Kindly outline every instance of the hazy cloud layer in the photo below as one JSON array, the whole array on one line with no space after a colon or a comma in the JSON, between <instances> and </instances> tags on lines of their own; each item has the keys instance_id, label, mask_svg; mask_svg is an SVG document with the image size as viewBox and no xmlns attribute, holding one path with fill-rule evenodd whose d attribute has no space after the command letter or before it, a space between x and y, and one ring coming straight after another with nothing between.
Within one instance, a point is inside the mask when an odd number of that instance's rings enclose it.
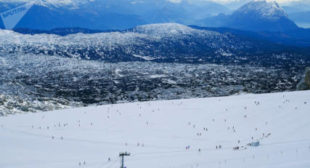
<instances>
[{"instance_id":1,"label":"hazy cloud layer","mask_svg":"<svg viewBox=\"0 0 310 168\"><path fill-rule=\"evenodd\" d=\"M37 1L41 1L56 4L56 3L63 4L68 4L76 2L87 2L96 1L94 0L34 0ZM233 3L235 2L240 3L249 1L251 0L186 0L187 1L211 1L219 3ZM277 1L279 3L286 3L300 1L305 2L309 2L310 4L310 0L267 0L270 1ZM22 2L29 1L34 1L32 0L0 0L0 2L7 2L18 1ZM185 0L169 0L167 0L176 3L178 3ZM127 0L130 1L138 1L136 0Z\"/></svg>"}]
</instances>

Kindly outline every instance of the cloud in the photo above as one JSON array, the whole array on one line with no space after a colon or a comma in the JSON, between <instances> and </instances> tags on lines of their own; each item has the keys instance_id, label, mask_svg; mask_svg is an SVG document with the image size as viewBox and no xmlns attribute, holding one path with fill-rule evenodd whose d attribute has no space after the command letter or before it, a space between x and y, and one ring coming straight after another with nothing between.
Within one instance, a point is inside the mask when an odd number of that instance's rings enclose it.
<instances>
[{"instance_id":1,"label":"cloud","mask_svg":"<svg viewBox=\"0 0 310 168\"><path fill-rule=\"evenodd\" d=\"M69 4L76 3L87 2L96 1L94 0L0 0L0 2L25 2L36 1L40 1L49 3L54 4ZM199 1L210 1L223 4L240 3L244 3L252 0L166 0L174 3L179 3L183 1L192 1L190 2ZM310 3L310 0L266 0L269 1L276 1L281 4L282 4L301 1L302 2L306 2L306 1ZM131 1L133 0L129 0L127 1ZM157 0L153 0L155 1Z\"/></svg>"},{"instance_id":2,"label":"cloud","mask_svg":"<svg viewBox=\"0 0 310 168\"><path fill-rule=\"evenodd\" d=\"M247 2L251 0L204 0L207 1L212 1L218 3L225 4L234 3L238 3ZM304 1L309 1L310 3L310 0L266 0L269 1L275 1L281 4L289 3L293 2ZM183 0L167 0L174 3L178 3L182 1ZM194 0L186 0L189 1L196 1Z\"/></svg>"},{"instance_id":3,"label":"cloud","mask_svg":"<svg viewBox=\"0 0 310 168\"><path fill-rule=\"evenodd\" d=\"M44 3L57 4L71 4L77 2L86 1L90 1L88 0L0 0L0 2L40 2Z\"/></svg>"}]
</instances>

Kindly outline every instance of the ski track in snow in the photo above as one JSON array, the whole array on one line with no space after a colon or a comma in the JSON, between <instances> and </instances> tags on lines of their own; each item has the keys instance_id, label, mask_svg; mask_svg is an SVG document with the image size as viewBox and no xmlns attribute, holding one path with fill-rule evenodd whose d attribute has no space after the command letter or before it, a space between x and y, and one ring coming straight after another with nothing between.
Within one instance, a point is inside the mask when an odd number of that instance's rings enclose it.
<instances>
[{"instance_id":1,"label":"ski track in snow","mask_svg":"<svg viewBox=\"0 0 310 168\"><path fill-rule=\"evenodd\" d=\"M119 152L129 151L132 155L125 158L125 163L128 168L171 168L175 167L180 168L186 167L191 168L201 167L254 168L303 168L310 167L310 124L309 120L310 114L310 91L254 95L244 95L225 97L150 102L97 106L41 113L12 115L0 118L0 168L114 168L119 167ZM248 143L256 141L260 140L260 146L256 147L247 146ZM239 145L240 150L232 150Z\"/></svg>"}]
</instances>

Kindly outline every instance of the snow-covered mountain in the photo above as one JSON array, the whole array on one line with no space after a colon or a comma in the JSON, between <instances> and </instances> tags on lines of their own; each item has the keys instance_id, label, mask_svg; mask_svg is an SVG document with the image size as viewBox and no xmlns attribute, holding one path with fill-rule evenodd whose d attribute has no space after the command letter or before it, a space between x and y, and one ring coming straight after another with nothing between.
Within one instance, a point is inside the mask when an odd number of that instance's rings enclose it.
<instances>
[{"instance_id":1,"label":"snow-covered mountain","mask_svg":"<svg viewBox=\"0 0 310 168\"><path fill-rule=\"evenodd\" d=\"M265 0L258 0L247 3L243 6L237 10L230 16L230 20L227 24L227 26L240 29L249 30L281 31L297 29L297 27L295 23L289 19L284 9L280 7L278 3L274 1L268 2Z\"/></svg>"},{"instance_id":2,"label":"snow-covered mountain","mask_svg":"<svg viewBox=\"0 0 310 168\"><path fill-rule=\"evenodd\" d=\"M235 10L235 14L244 15L254 15L263 19L271 19L275 20L280 18L283 17L287 17L287 15L283 8L280 7L278 3L274 1L268 2L264 0L256 0L254 1L249 3L243 6L236 11Z\"/></svg>"},{"instance_id":3,"label":"snow-covered mountain","mask_svg":"<svg viewBox=\"0 0 310 168\"><path fill-rule=\"evenodd\" d=\"M255 31L260 31L281 32L294 31L298 31L298 26L294 22L289 19L288 15L284 9L280 7L278 3L274 1L260 0L254 0L247 3L235 11L230 15L223 15L223 14L213 17L209 17L201 20L201 25L214 27L226 27L244 30Z\"/></svg>"},{"instance_id":4,"label":"snow-covered mountain","mask_svg":"<svg viewBox=\"0 0 310 168\"><path fill-rule=\"evenodd\" d=\"M222 33L208 30L198 29L178 24L171 23L169 24L155 24L139 26L130 30L119 32L107 32L92 34L72 34L65 36L61 36L50 34L43 34L27 35L5 30L0 30L0 52L5 53L28 54L44 54L94 60L100 60L116 62L125 61L134 61L145 60L146 57L153 61L168 62L185 62L189 63L193 62L224 63L247 63L260 65L271 64L281 65L284 60L278 62L279 58L286 57L294 58L290 64L299 58L303 60L306 56L305 52L298 53L296 50L266 42L234 35L230 33Z\"/></svg>"},{"instance_id":5,"label":"snow-covered mountain","mask_svg":"<svg viewBox=\"0 0 310 168\"><path fill-rule=\"evenodd\" d=\"M310 145L309 122L310 112L309 91L300 92L253 95L246 95L200 99L149 102L100 106L32 114L14 115L6 117L0 117L0 167L5 168L35 168L39 167L50 168L66 168L70 167L89 168L115 168L120 166L119 152L128 152L132 155L125 158L125 166L129 168L203 168L210 167L233 168L247 167L256 168L309 168Z\"/></svg>"},{"instance_id":6,"label":"snow-covered mountain","mask_svg":"<svg viewBox=\"0 0 310 168\"><path fill-rule=\"evenodd\" d=\"M180 24L154 24L136 27L135 29L122 32L112 32L92 34L74 34L66 36L50 35L41 34L33 35L25 35L6 30L0 31L1 41L0 51L3 52L26 53L40 53L52 55L58 55L70 57L76 57L85 59L115 61L141 60L142 59L137 57L134 55L148 56L152 57L153 60L158 59L158 60L179 59L185 60L196 52L203 50L213 55L220 50L225 50L229 48L233 50L251 47L247 42L237 41L240 43L232 47L237 39L224 34L217 33L217 32L194 29ZM177 50L177 48L183 48L181 51ZM202 57L202 55L194 54L197 56ZM188 56L184 55L189 52Z\"/></svg>"},{"instance_id":7,"label":"snow-covered mountain","mask_svg":"<svg viewBox=\"0 0 310 168\"><path fill-rule=\"evenodd\" d=\"M139 0L135 1L125 0L70 0L62 1L38 1L20 21L15 28L22 28L46 30L57 28L71 28L75 27L99 30L109 30L114 29L121 30L130 28L145 24L164 23L170 22L191 25L215 26L228 27L246 30L259 31L263 30L272 31L284 31L297 29L296 24L289 19L287 13L281 8L277 2L273 1L259 0L251 1L238 9L231 15L227 15L231 11L224 6L213 2L200 0L190 1L192 0L185 0L178 2L174 2L166 0ZM24 0L16 1L0 1L0 12L6 11L22 4ZM4 26L0 22L0 28Z\"/></svg>"},{"instance_id":8,"label":"snow-covered mountain","mask_svg":"<svg viewBox=\"0 0 310 168\"><path fill-rule=\"evenodd\" d=\"M198 0L194 1L182 1L177 3L166 0L115 0L83 0L79 1L75 0L64 0L62 1L38 1L21 20L17 25L16 28L23 28L47 30L55 28L72 27L78 27L83 28L104 30L117 29L125 29L134 27L138 25L156 23L175 22L185 24L193 24L198 20L202 18L220 13L225 13L229 10L221 5L213 2L209 2ZM0 1L0 13L20 5L23 0L19 1Z\"/></svg>"}]
</instances>

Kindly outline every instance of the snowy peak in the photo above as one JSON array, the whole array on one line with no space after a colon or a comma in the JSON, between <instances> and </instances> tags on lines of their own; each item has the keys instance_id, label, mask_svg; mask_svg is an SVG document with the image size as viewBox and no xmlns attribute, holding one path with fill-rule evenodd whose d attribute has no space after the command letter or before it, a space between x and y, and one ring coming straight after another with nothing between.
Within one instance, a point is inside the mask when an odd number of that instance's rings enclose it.
<instances>
[{"instance_id":1,"label":"snowy peak","mask_svg":"<svg viewBox=\"0 0 310 168\"><path fill-rule=\"evenodd\" d=\"M234 13L237 14L246 14L255 15L262 18L269 19L277 19L285 17L286 19L287 15L287 14L284 9L280 7L278 3L275 1L258 0L254 0L246 4L240 8Z\"/></svg>"},{"instance_id":2,"label":"snowy peak","mask_svg":"<svg viewBox=\"0 0 310 168\"><path fill-rule=\"evenodd\" d=\"M297 25L289 19L287 14L284 9L280 7L278 3L274 1L259 0L255 0L246 4L234 12L230 17L226 26L231 27L238 29L256 31L267 31L278 32L289 31L298 29Z\"/></svg>"}]
</instances>

